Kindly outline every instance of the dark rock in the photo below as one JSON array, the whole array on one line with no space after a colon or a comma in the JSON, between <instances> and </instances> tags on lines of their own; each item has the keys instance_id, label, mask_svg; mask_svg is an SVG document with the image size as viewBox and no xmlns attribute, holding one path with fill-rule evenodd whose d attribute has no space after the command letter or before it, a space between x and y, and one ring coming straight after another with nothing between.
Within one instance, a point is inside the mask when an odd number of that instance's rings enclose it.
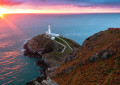
<instances>
[{"instance_id":1,"label":"dark rock","mask_svg":"<svg viewBox=\"0 0 120 85\"><path fill-rule=\"evenodd\" d=\"M52 52L54 48L54 42L50 39L45 37L44 33L43 35L39 35L35 37L30 40L24 45L25 53L25 54L29 56L30 53L33 54L35 55L33 56L37 55L41 56L46 53Z\"/></svg>"},{"instance_id":2,"label":"dark rock","mask_svg":"<svg viewBox=\"0 0 120 85\"><path fill-rule=\"evenodd\" d=\"M101 57L102 60L109 58L112 56L112 53L104 53Z\"/></svg>"},{"instance_id":3,"label":"dark rock","mask_svg":"<svg viewBox=\"0 0 120 85\"><path fill-rule=\"evenodd\" d=\"M90 56L90 61L94 61L98 59L99 57L97 52L96 54L94 54L91 58Z\"/></svg>"},{"instance_id":4,"label":"dark rock","mask_svg":"<svg viewBox=\"0 0 120 85\"><path fill-rule=\"evenodd\" d=\"M37 81L40 83L46 78L43 76L40 77L40 76L36 78L36 82Z\"/></svg>"},{"instance_id":5,"label":"dark rock","mask_svg":"<svg viewBox=\"0 0 120 85\"><path fill-rule=\"evenodd\" d=\"M45 53L45 49L43 48L42 48L38 50L38 54L41 55L43 55Z\"/></svg>"},{"instance_id":6,"label":"dark rock","mask_svg":"<svg viewBox=\"0 0 120 85\"><path fill-rule=\"evenodd\" d=\"M26 85L36 85L32 82L34 81L29 81L31 82L27 82Z\"/></svg>"},{"instance_id":7,"label":"dark rock","mask_svg":"<svg viewBox=\"0 0 120 85\"><path fill-rule=\"evenodd\" d=\"M107 58L107 53L104 53L101 57L102 61L103 60Z\"/></svg>"},{"instance_id":8,"label":"dark rock","mask_svg":"<svg viewBox=\"0 0 120 85\"><path fill-rule=\"evenodd\" d=\"M39 66L40 66L44 64L44 60L40 59L36 61L36 65Z\"/></svg>"}]
</instances>

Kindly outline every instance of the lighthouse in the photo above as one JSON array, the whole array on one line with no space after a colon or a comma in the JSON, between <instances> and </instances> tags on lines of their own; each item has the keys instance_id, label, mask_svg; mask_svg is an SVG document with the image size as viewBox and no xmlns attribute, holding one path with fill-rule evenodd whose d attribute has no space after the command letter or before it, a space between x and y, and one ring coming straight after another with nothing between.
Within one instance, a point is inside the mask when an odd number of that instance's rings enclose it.
<instances>
[{"instance_id":1,"label":"lighthouse","mask_svg":"<svg viewBox=\"0 0 120 85\"><path fill-rule=\"evenodd\" d=\"M52 33L51 31L51 27L52 26L48 25L48 32L47 30L46 35L53 37L58 37L59 35L60 34Z\"/></svg>"},{"instance_id":2,"label":"lighthouse","mask_svg":"<svg viewBox=\"0 0 120 85\"><path fill-rule=\"evenodd\" d=\"M48 34L51 34L51 28L49 24L48 27Z\"/></svg>"}]
</instances>

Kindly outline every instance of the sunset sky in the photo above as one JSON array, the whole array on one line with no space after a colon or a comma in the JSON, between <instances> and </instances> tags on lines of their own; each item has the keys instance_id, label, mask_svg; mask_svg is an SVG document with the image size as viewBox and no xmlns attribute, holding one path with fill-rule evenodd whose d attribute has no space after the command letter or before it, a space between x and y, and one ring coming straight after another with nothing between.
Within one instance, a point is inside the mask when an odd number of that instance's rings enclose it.
<instances>
[{"instance_id":1,"label":"sunset sky","mask_svg":"<svg viewBox=\"0 0 120 85\"><path fill-rule=\"evenodd\" d=\"M0 0L0 13L120 13L120 0Z\"/></svg>"}]
</instances>

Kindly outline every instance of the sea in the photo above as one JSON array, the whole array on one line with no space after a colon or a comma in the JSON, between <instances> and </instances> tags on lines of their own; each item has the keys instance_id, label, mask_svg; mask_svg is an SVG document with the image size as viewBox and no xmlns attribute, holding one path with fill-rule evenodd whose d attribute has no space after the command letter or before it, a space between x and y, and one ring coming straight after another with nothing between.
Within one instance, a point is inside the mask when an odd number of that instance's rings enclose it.
<instances>
[{"instance_id":1,"label":"sea","mask_svg":"<svg viewBox=\"0 0 120 85\"><path fill-rule=\"evenodd\" d=\"M46 32L48 28L48 25L51 25L51 29L53 33L56 33L62 35L75 41L81 45L84 41L87 38L100 31L102 31L106 30L111 27L118 28L120 27L120 14L116 14L112 13L110 14L8 14L3 16L5 17L0 17L0 85L25 85L26 82L31 80L35 78L40 75L39 70L40 68L35 65L36 58L30 58L26 56L24 56L24 52L22 52L23 48L25 42L35 36Z\"/></svg>"}]
</instances>

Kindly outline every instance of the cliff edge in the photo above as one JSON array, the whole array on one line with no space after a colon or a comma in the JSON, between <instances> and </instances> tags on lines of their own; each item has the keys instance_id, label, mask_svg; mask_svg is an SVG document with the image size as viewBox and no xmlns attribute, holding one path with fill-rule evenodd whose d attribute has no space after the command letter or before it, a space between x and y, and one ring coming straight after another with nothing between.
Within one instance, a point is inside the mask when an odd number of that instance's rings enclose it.
<instances>
[{"instance_id":1,"label":"cliff edge","mask_svg":"<svg viewBox=\"0 0 120 85\"><path fill-rule=\"evenodd\" d=\"M60 85L120 85L120 28L109 28L108 30L102 31L93 35L86 39L81 47L77 55L78 56L77 59L67 63L63 65L57 69L56 70L53 75L55 76L51 78L58 83Z\"/></svg>"}]
</instances>

